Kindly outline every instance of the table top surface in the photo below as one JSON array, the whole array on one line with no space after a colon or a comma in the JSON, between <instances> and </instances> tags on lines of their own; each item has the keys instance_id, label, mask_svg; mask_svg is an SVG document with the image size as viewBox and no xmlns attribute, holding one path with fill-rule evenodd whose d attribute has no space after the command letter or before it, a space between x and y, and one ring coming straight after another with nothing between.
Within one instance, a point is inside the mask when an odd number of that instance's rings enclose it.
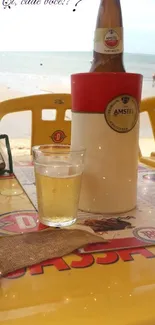
<instances>
[{"instance_id":1,"label":"table top surface","mask_svg":"<svg viewBox=\"0 0 155 325\"><path fill-rule=\"evenodd\" d=\"M29 323L35 325L45 324L46 325L54 323L55 325L66 324L86 324L93 325L97 322L98 325L102 324L111 325L127 325L131 324L136 325L155 325L155 310L154 306L155 290L155 246L145 247L110 251L105 253L101 252L82 254L76 252L65 257L47 261L35 266L15 272L0 280L0 324L10 325L19 324L25 325ZM13 177L0 177L0 235L9 234L21 231L25 232L36 227L36 221L37 213L15 178Z\"/></svg>"}]
</instances>

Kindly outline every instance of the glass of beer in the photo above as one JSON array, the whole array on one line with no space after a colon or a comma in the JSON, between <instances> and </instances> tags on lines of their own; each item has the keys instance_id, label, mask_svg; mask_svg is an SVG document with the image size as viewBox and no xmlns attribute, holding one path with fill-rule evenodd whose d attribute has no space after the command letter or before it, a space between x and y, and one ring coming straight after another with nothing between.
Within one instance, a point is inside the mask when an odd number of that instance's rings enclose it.
<instances>
[{"instance_id":1,"label":"glass of beer","mask_svg":"<svg viewBox=\"0 0 155 325\"><path fill-rule=\"evenodd\" d=\"M76 222L80 192L82 175L84 167L85 148L81 148L74 150L68 145L41 145L33 147L33 158L35 170L36 186L39 216L40 222L48 226L59 227L69 226Z\"/></svg>"}]
</instances>

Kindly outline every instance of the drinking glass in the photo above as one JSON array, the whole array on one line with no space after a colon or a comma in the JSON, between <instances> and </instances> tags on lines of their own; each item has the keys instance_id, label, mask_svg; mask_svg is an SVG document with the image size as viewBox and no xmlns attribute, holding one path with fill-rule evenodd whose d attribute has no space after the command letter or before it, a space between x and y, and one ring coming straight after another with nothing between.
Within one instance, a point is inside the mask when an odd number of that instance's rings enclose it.
<instances>
[{"instance_id":1,"label":"drinking glass","mask_svg":"<svg viewBox=\"0 0 155 325\"><path fill-rule=\"evenodd\" d=\"M38 206L39 218L42 224L54 227L60 227L69 226L76 222L80 192L82 175L84 167L85 148L77 148L74 150L68 145L40 145L32 148L33 152L33 157L35 172Z\"/></svg>"}]
</instances>

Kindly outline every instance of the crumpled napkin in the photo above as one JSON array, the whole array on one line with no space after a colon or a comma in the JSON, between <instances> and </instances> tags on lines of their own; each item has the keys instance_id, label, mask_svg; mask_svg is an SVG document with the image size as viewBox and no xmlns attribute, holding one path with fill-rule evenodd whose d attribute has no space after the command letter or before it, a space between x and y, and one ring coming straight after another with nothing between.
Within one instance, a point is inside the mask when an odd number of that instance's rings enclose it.
<instances>
[{"instance_id":1,"label":"crumpled napkin","mask_svg":"<svg viewBox=\"0 0 155 325\"><path fill-rule=\"evenodd\" d=\"M76 229L63 229L49 228L42 231L37 232L33 232L22 234L16 234L16 235L0 237L0 276L6 275L9 273L25 267L31 266L52 258L61 257L68 254L81 247L83 247L88 244L95 243L104 242L105 240L99 236L82 230Z\"/></svg>"}]
</instances>

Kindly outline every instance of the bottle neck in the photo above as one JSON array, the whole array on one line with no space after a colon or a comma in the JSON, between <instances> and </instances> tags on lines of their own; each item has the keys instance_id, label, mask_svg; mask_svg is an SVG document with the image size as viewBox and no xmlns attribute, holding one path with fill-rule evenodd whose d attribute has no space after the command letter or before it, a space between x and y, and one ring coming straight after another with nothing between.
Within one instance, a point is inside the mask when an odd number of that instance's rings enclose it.
<instances>
[{"instance_id":1,"label":"bottle neck","mask_svg":"<svg viewBox=\"0 0 155 325\"><path fill-rule=\"evenodd\" d=\"M101 71L124 72L123 59L123 38L122 17L120 0L101 0L99 9L98 14L95 33L94 38L94 56L91 71Z\"/></svg>"},{"instance_id":2,"label":"bottle neck","mask_svg":"<svg viewBox=\"0 0 155 325\"><path fill-rule=\"evenodd\" d=\"M122 16L121 9L120 0L101 0L101 1L98 14L96 28L107 28L118 27L122 27Z\"/></svg>"}]
</instances>

